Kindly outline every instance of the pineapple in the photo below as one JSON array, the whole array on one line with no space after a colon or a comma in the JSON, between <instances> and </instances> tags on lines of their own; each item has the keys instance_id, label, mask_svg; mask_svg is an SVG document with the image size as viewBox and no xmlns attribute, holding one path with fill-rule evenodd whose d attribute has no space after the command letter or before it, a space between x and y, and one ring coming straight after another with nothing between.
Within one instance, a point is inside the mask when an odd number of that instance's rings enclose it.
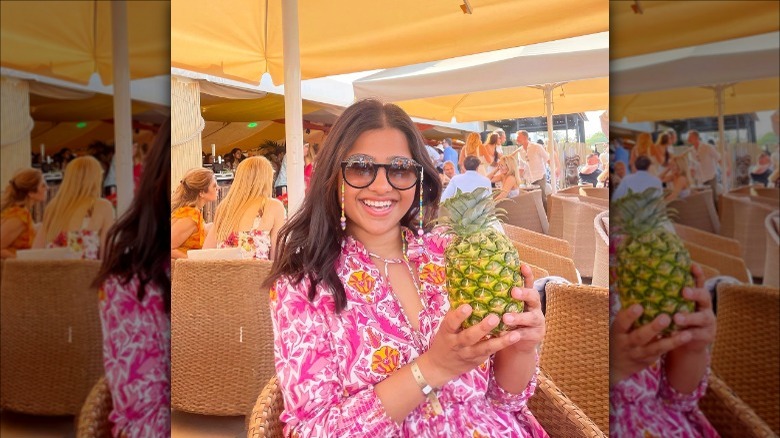
<instances>
[{"instance_id":1,"label":"pineapple","mask_svg":"<svg viewBox=\"0 0 780 438\"><path fill-rule=\"evenodd\" d=\"M667 210L660 190L650 188L640 193L634 193L630 189L627 195L613 202L611 208L616 233L622 237L617 246L616 287L620 297L622 309L637 303L642 304L644 311L635 324L637 327L647 324L663 312L671 316L678 312L693 312L694 302L682 298L682 288L695 286L691 271L691 258L681 239L674 232L667 215ZM664 331L665 336L676 330L673 321Z\"/></svg>"},{"instance_id":2,"label":"pineapple","mask_svg":"<svg viewBox=\"0 0 780 438\"><path fill-rule=\"evenodd\" d=\"M520 272L520 258L510 239L491 225L497 221L496 204L488 189L480 188L470 192L463 193L459 189L456 195L442 203L451 216L441 218L440 223L449 226L449 232L455 235L445 251L447 286L451 307L456 308L464 303L472 306L473 312L463 324L464 329L479 323L492 312L501 318L503 314L510 312L523 312L523 303L511 298L511 289L515 286L523 286L524 279ZM491 336L512 328L501 322L491 332Z\"/></svg>"}]
</instances>

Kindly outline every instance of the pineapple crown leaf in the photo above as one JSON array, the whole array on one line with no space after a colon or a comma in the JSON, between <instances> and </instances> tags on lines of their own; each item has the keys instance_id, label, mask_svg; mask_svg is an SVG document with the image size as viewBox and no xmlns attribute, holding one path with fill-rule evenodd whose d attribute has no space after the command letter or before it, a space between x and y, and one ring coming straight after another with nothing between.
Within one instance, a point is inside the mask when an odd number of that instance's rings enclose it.
<instances>
[{"instance_id":1,"label":"pineapple crown leaf","mask_svg":"<svg viewBox=\"0 0 780 438\"><path fill-rule=\"evenodd\" d=\"M449 217L443 217L439 219L439 223L449 226L454 233L460 235L474 234L485 228L497 220L497 214L504 210L496 208L495 196L498 192L496 191L491 194L490 189L486 188L478 188L470 192L463 192L459 189L454 196L444 201L443 205L449 213Z\"/></svg>"},{"instance_id":2,"label":"pineapple crown leaf","mask_svg":"<svg viewBox=\"0 0 780 438\"><path fill-rule=\"evenodd\" d=\"M647 233L659 228L669 220L668 212L664 200L662 192L656 188L649 188L641 192L635 192L629 189L627 194L619 199L615 200L611 205L611 211L614 211L613 220L615 226L619 229L628 234L635 235Z\"/></svg>"}]
</instances>

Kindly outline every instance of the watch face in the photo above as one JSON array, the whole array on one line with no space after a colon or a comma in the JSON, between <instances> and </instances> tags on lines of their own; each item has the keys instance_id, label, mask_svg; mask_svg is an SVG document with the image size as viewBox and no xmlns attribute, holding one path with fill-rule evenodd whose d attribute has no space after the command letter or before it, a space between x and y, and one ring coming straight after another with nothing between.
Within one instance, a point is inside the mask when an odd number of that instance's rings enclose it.
<instances>
[{"instance_id":1,"label":"watch face","mask_svg":"<svg viewBox=\"0 0 780 438\"><path fill-rule=\"evenodd\" d=\"M433 388L429 385L426 385L426 386L422 388L422 391L426 396L431 393L432 389Z\"/></svg>"}]
</instances>

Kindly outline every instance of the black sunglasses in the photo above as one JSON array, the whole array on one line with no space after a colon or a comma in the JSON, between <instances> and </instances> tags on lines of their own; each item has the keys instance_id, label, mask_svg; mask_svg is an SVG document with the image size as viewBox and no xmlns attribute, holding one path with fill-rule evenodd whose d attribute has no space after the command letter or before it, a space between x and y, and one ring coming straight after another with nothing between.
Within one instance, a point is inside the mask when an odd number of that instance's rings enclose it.
<instances>
[{"instance_id":1,"label":"black sunglasses","mask_svg":"<svg viewBox=\"0 0 780 438\"><path fill-rule=\"evenodd\" d=\"M355 155L341 162L342 174L345 182L354 188L360 189L368 187L375 181L379 168L384 168L388 183L394 188L398 190L408 190L416 185L419 177L419 171L423 168L420 164L411 159L403 157L392 157L390 163L375 163L372 157L365 155Z\"/></svg>"}]
</instances>

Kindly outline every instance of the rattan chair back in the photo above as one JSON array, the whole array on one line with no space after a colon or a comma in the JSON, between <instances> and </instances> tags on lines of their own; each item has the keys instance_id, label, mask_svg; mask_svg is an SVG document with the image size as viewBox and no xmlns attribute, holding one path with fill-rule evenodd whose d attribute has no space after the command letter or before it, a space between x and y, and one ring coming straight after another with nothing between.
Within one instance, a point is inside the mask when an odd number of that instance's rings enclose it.
<instances>
[{"instance_id":1,"label":"rattan chair back","mask_svg":"<svg viewBox=\"0 0 780 438\"><path fill-rule=\"evenodd\" d=\"M563 257L572 258L572 252L571 247L567 241L547 235L536 232L509 224L503 224L504 232L511 240L544 250Z\"/></svg>"}]
</instances>

